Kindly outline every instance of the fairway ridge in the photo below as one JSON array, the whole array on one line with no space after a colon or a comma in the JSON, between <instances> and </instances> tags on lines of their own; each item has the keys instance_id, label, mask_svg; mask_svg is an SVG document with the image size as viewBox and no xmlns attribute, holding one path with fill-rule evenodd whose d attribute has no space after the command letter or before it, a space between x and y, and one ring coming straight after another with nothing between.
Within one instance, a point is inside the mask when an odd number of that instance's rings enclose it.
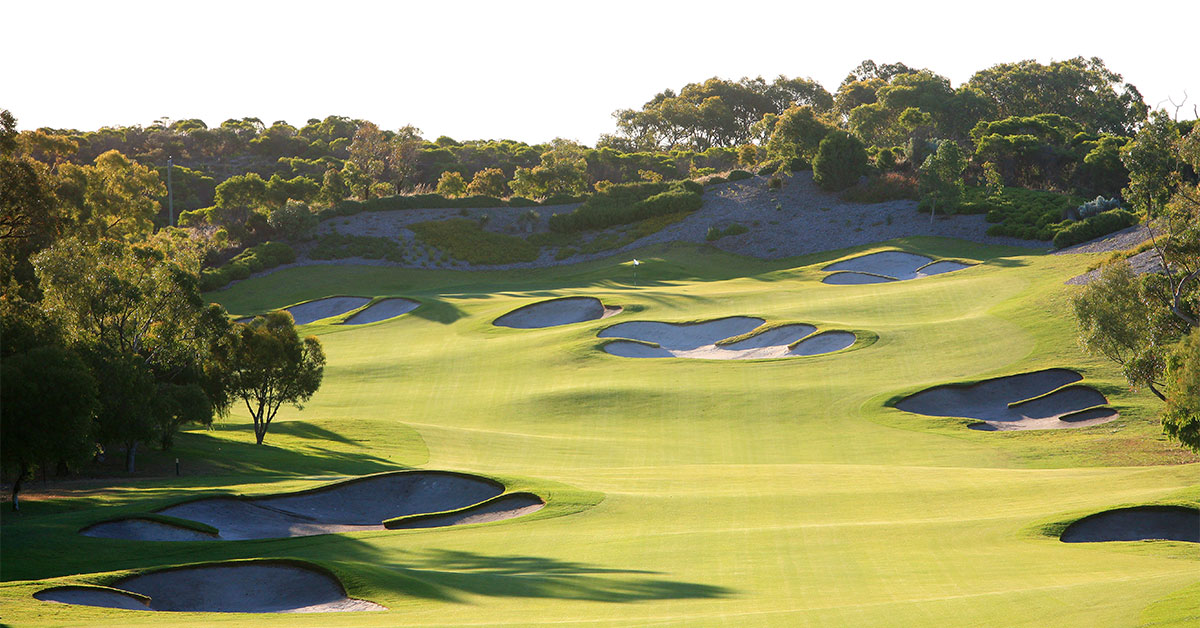
<instances>
[{"instance_id":1,"label":"fairway ridge","mask_svg":"<svg viewBox=\"0 0 1200 628\"><path fill-rule=\"evenodd\" d=\"M421 514L453 514L432 525L453 525L494 521L520 516L541 508L545 504L539 497L525 493L512 494L531 498L510 499L494 504L504 491L503 484L481 477L442 471L400 471L358 478L299 492L248 498L225 496L204 498L163 508L156 513L207 525L220 531L218 536L145 519L128 519L94 524L80 532L87 536L133 540L178 541L203 540L241 540L308 536L334 533L386 529L385 520Z\"/></svg>"},{"instance_id":2,"label":"fairway ridge","mask_svg":"<svg viewBox=\"0 0 1200 628\"><path fill-rule=\"evenodd\" d=\"M1200 509L1178 506L1157 505L1122 508L1093 514L1078 520L1068 526L1060 536L1060 540L1067 543L1155 540L1168 540L1200 543Z\"/></svg>"},{"instance_id":3,"label":"fairway ridge","mask_svg":"<svg viewBox=\"0 0 1200 628\"><path fill-rule=\"evenodd\" d=\"M545 502L538 496L524 491L500 496L482 503L452 512L415 515L393 522L385 522L387 529L410 529L492 522L516 517L535 512L545 506Z\"/></svg>"},{"instance_id":4,"label":"fairway ridge","mask_svg":"<svg viewBox=\"0 0 1200 628\"><path fill-rule=\"evenodd\" d=\"M319 320L347 313L365 305L372 300L368 297L346 296L337 296L319 299L291 306L283 309L292 314L295 324L300 325L308 324Z\"/></svg>"},{"instance_id":5,"label":"fairway ridge","mask_svg":"<svg viewBox=\"0 0 1200 628\"><path fill-rule=\"evenodd\" d=\"M343 324L354 325L378 322L399 316L412 311L419 307L420 303L410 299L396 297L381 300L374 303L346 319Z\"/></svg>"},{"instance_id":6,"label":"fairway ridge","mask_svg":"<svg viewBox=\"0 0 1200 628\"><path fill-rule=\"evenodd\" d=\"M596 297L564 297L530 304L511 311L492 321L495 326L526 329L550 327L606 318L621 312L623 308L616 306L606 306Z\"/></svg>"},{"instance_id":7,"label":"fairway ridge","mask_svg":"<svg viewBox=\"0 0 1200 628\"><path fill-rule=\"evenodd\" d=\"M81 587L57 587L37 592L34 597L44 601L135 610L199 612L242 612L249 613L379 611L387 608L372 602L348 597L340 581L326 571L292 561L249 561L170 568L117 580L112 589Z\"/></svg>"},{"instance_id":8,"label":"fairway ridge","mask_svg":"<svg viewBox=\"0 0 1200 628\"><path fill-rule=\"evenodd\" d=\"M79 532L85 536L137 540L160 541L199 541L220 540L217 535L153 519L133 517L119 520L102 522L89 526Z\"/></svg>"},{"instance_id":9,"label":"fairway ridge","mask_svg":"<svg viewBox=\"0 0 1200 628\"><path fill-rule=\"evenodd\" d=\"M822 270L833 272L823 279L823 283L835 285L856 285L908 280L960 270L972 265L946 260L935 261L926 256L899 251L884 251L856 257L825 266Z\"/></svg>"},{"instance_id":10,"label":"fairway ridge","mask_svg":"<svg viewBox=\"0 0 1200 628\"><path fill-rule=\"evenodd\" d=\"M1109 402L1103 395L1091 387L1075 384L1083 378L1080 374L1068 369L1057 368L989 379L969 384L949 384L932 387L906 397L895 404L896 409L931 416L960 417L979 419L984 422L968 426L973 429L989 431L1052 429L1079 427L1104 423L1117 418L1118 412L1105 406Z\"/></svg>"},{"instance_id":11,"label":"fairway ridge","mask_svg":"<svg viewBox=\"0 0 1200 628\"><path fill-rule=\"evenodd\" d=\"M636 358L659 358L674 357L698 359L721 359L725 360L764 359L814 355L837 351L853 345L856 340L855 334L842 331L829 331L815 334L817 327L806 324L787 324L768 328L747 337L741 338L761 327L765 321L755 317L734 316L695 323L671 323L652 321L633 321L617 324L600 331L598 337L619 339L604 345L604 350L613 355Z\"/></svg>"}]
</instances>

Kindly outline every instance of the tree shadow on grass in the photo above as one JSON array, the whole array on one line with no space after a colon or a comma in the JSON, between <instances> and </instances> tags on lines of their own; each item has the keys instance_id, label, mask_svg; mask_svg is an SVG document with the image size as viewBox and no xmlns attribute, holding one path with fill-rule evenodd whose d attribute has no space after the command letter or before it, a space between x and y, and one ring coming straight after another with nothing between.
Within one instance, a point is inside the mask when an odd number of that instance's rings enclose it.
<instances>
[{"instance_id":1,"label":"tree shadow on grass","mask_svg":"<svg viewBox=\"0 0 1200 628\"><path fill-rule=\"evenodd\" d=\"M268 436L274 435L278 436L283 435L313 440L325 440L360 447L364 447L360 442L346 437L340 434L305 421L295 420L272 422ZM253 428L252 423L231 425L222 429L227 431L252 432Z\"/></svg>"},{"instance_id":2,"label":"tree shadow on grass","mask_svg":"<svg viewBox=\"0 0 1200 628\"><path fill-rule=\"evenodd\" d=\"M403 554L403 561L382 566L403 576L405 594L448 601L461 601L460 594L525 598L546 598L626 603L654 600L724 598L735 594L734 590L725 587L667 579L659 572L637 569L621 569L552 558L522 555L491 555L465 551L435 549Z\"/></svg>"},{"instance_id":3,"label":"tree shadow on grass","mask_svg":"<svg viewBox=\"0 0 1200 628\"><path fill-rule=\"evenodd\" d=\"M422 305L413 311L408 315L443 324L450 324L465 316L465 313L458 307L448 302L422 296L421 301Z\"/></svg>"}]
</instances>

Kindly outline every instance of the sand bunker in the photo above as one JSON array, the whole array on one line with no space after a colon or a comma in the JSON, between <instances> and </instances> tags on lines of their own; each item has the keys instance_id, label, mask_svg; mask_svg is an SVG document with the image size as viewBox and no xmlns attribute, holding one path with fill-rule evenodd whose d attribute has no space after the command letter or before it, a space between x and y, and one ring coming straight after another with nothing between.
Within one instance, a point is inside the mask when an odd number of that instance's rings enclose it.
<instances>
[{"instance_id":1,"label":"sand bunker","mask_svg":"<svg viewBox=\"0 0 1200 628\"><path fill-rule=\"evenodd\" d=\"M620 312L620 307L603 305L599 299L592 297L566 297L539 302L519 308L501 316L492 322L497 326L525 329L549 327L607 318Z\"/></svg>"},{"instance_id":2,"label":"sand bunker","mask_svg":"<svg viewBox=\"0 0 1200 628\"><path fill-rule=\"evenodd\" d=\"M403 298L391 298L381 300L347 318L343 323L350 325L364 324L382 321L402 315L414 310L420 306L419 302Z\"/></svg>"},{"instance_id":3,"label":"sand bunker","mask_svg":"<svg viewBox=\"0 0 1200 628\"><path fill-rule=\"evenodd\" d=\"M949 261L935 261L925 256L897 251L885 251L857 257L832 264L822 269L834 272L823 279L824 283L838 285L852 285L882 283L914 279L964 269L972 265Z\"/></svg>"},{"instance_id":4,"label":"sand bunker","mask_svg":"<svg viewBox=\"0 0 1200 628\"><path fill-rule=\"evenodd\" d=\"M37 592L33 597L45 601L136 610L203 612L244 612L248 613L365 611L386 610L383 606L363 600L349 598L340 582L330 574L290 562L254 561L168 569L118 580L110 589L87 587L58 587Z\"/></svg>"},{"instance_id":5,"label":"sand bunker","mask_svg":"<svg viewBox=\"0 0 1200 628\"><path fill-rule=\"evenodd\" d=\"M88 536L134 540L180 541L197 540L240 540L289 537L370 530L384 530L386 520L418 514L441 513L485 506L504 493L503 485L484 478L445 472L412 471L380 474L295 493L253 498L215 497L196 500L160 509L159 514L206 524L218 530L220 535L214 536L146 519L130 519L96 524L81 531ZM490 521L519 516L531 511L525 506L490 511ZM483 521L447 518L442 526Z\"/></svg>"},{"instance_id":6,"label":"sand bunker","mask_svg":"<svg viewBox=\"0 0 1200 628\"><path fill-rule=\"evenodd\" d=\"M504 495L480 504L452 512L412 516L396 522L388 522L385 526L389 529L408 529L484 523L513 518L534 512L544 507L545 502L535 494L522 492Z\"/></svg>"},{"instance_id":7,"label":"sand bunker","mask_svg":"<svg viewBox=\"0 0 1200 628\"><path fill-rule=\"evenodd\" d=\"M854 344L856 336L848 332L826 332L815 335L816 327L805 324L788 324L767 329L757 334L731 341L760 327L765 322L758 318L737 316L698 323L671 323L648 321L632 321L611 326L601 331L597 337L621 339L603 345L605 352L622 357L641 358L658 358L677 357L699 359L765 359L812 355L840 350Z\"/></svg>"},{"instance_id":8,"label":"sand bunker","mask_svg":"<svg viewBox=\"0 0 1200 628\"><path fill-rule=\"evenodd\" d=\"M1117 411L1104 406L1109 402L1101 393L1087 386L1073 384L1083 379L1079 373L1066 369L1050 369L990 379L973 384L952 384L933 387L907 397L896 404L897 409L922 415L974 418L984 422L968 426L974 429L989 431L1072 428L1105 423L1118 417Z\"/></svg>"},{"instance_id":9,"label":"sand bunker","mask_svg":"<svg viewBox=\"0 0 1200 628\"><path fill-rule=\"evenodd\" d=\"M319 320L347 313L369 303L371 299L367 297L351 297L341 296L320 299L292 306L284 309L292 314L296 325L308 324Z\"/></svg>"},{"instance_id":10,"label":"sand bunker","mask_svg":"<svg viewBox=\"0 0 1200 628\"><path fill-rule=\"evenodd\" d=\"M217 535L185 527L146 518L130 518L114 521L102 522L88 527L81 530L81 534L92 537L148 540L157 541L197 541L220 540Z\"/></svg>"},{"instance_id":11,"label":"sand bunker","mask_svg":"<svg viewBox=\"0 0 1200 628\"><path fill-rule=\"evenodd\" d=\"M1169 540L1191 542L1200 542L1200 509L1175 506L1141 506L1107 511L1085 517L1071 524L1062 534L1060 538L1063 542L1093 542L1159 540Z\"/></svg>"}]
</instances>

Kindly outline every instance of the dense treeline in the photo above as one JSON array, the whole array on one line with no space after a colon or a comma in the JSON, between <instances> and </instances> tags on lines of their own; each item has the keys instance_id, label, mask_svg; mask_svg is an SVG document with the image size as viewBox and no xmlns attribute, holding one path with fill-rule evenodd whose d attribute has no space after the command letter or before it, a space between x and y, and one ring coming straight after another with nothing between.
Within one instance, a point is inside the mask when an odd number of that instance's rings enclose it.
<instances>
[{"instance_id":1,"label":"dense treeline","mask_svg":"<svg viewBox=\"0 0 1200 628\"><path fill-rule=\"evenodd\" d=\"M362 210L440 205L462 207L574 202L609 184L690 179L738 168L785 174L824 161L816 179L826 188L837 191L857 184L862 176L895 173L909 183L871 186L857 195L867 199L891 188L916 189L924 167L943 141L953 141L967 158L965 169L951 175L981 186L991 177L1003 187L1052 191L1083 198L1120 196L1129 179L1119 153L1146 119L1148 109L1137 89L1096 59L1075 58L1043 64L1028 60L985 68L957 87L930 69L864 60L833 91L806 77L712 79L657 94L640 108L616 111L616 132L601 137L594 149L561 138L538 146L511 140L426 139L415 126L386 130L368 121L338 116L311 119L298 128L280 120L268 125L258 118L230 119L212 127L200 119L160 120L148 126L117 127L85 132L45 128L18 134L16 151L42 166L54 181L55 195L85 212L104 194L102 181L116 177L141 190L142 211L135 219L163 225L170 221L164 186L168 155L175 160L171 174L176 222L208 236L213 250L302 235L316 217ZM994 228L997 234L1049 239L1068 226L1063 217L1051 223L1039 216L1032 222L1004 220ZM951 212L972 209L950 199L928 197L922 207ZM827 159L818 160L822 141L835 130L849 135L829 144ZM205 259L206 266L222 263L233 252ZM946 190L946 186L924 185L921 190ZM389 200L419 195L422 201ZM998 195L991 206L1005 204Z\"/></svg>"},{"instance_id":2,"label":"dense treeline","mask_svg":"<svg viewBox=\"0 0 1200 628\"><path fill-rule=\"evenodd\" d=\"M0 405L0 468L14 481L13 504L16 508L22 481L38 468L68 473L100 455L123 452L127 471L134 471L137 448L144 443L170 449L177 431L186 424L209 424L239 399L245 400L261 436L279 404L304 400L319 386L324 357L315 338L300 340L287 313L246 324L232 323L223 308L203 301L198 283L206 247L189 232L175 228L156 229L154 218L164 189L157 172L110 147L82 165L31 146L46 139L45 133L18 134L12 113L0 109L0 361L4 400ZM270 403L254 405L265 394Z\"/></svg>"}]
</instances>

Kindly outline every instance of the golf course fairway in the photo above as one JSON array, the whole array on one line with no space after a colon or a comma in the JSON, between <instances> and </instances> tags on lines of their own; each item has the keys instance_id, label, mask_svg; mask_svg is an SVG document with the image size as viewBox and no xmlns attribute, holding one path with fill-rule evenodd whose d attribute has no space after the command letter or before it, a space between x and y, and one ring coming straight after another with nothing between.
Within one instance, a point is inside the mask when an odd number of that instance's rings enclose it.
<instances>
[{"instance_id":1,"label":"golf course fairway","mask_svg":"<svg viewBox=\"0 0 1200 628\"><path fill-rule=\"evenodd\" d=\"M1081 350L1064 280L1086 271L1100 255L1057 255L936 238L910 238L772 262L750 259L691 244L641 249L636 281L627 257L539 270L465 272L336 265L297 266L245 281L206 295L238 317L335 295L409 298L421 304L406 315L358 326L323 319L300 329L319 337L328 358L323 385L303 410L285 407L259 447L243 407L213 427L180 433L174 451L143 451L138 464L163 473L102 481L46 497L33 480L19 515L3 510L0 621L10 626L725 626L978 626L1079 627L1200 625L1200 546L1182 541L1063 543L1058 537L1071 522L1101 511L1144 505L1195 506L1200 500L1199 458L1161 435L1157 402L1147 391L1130 391L1118 366ZM267 495L303 490L355 476L406 469L474 474L546 500L545 508L513 519L470 525L221 542L153 542L88 537L78 531L94 523L218 494ZM69 605L34 598L44 588L111 584L166 567L247 559L297 560L335 574L349 597L386 607L386 611L322 614L152 612ZM1072 429L987 432L967 428L975 419L916 415L894 408L896 400L937 385L1044 370L1074 370L1120 414L1111 422ZM621 320L695 322L731 316L854 332L855 346L828 354L765 360L627 359L605 353L598 331ZM968 268L917 280L857 285L822 284L832 260L893 250L972 263ZM582 295L624 308L620 316L535 329L500 328L492 321L530 302Z\"/></svg>"}]
</instances>

